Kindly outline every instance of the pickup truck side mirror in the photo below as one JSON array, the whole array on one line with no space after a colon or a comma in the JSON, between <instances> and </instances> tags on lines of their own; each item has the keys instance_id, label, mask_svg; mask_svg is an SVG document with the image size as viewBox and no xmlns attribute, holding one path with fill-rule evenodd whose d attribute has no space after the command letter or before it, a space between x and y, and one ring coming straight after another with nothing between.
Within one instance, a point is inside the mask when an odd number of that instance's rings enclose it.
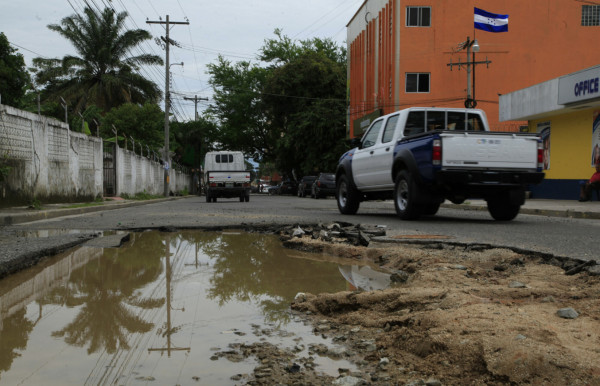
<instances>
[{"instance_id":1,"label":"pickup truck side mirror","mask_svg":"<svg viewBox=\"0 0 600 386\"><path fill-rule=\"evenodd\" d=\"M351 148L360 147L362 143L361 139L360 137L356 137L354 138L353 138L349 141L350 145Z\"/></svg>"}]
</instances>

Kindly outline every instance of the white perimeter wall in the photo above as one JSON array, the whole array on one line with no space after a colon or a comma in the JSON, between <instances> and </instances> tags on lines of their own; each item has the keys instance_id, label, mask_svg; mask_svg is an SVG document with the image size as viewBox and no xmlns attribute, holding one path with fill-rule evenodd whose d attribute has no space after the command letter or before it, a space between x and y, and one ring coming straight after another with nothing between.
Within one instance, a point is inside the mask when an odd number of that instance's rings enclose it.
<instances>
[{"instance_id":1,"label":"white perimeter wall","mask_svg":"<svg viewBox=\"0 0 600 386\"><path fill-rule=\"evenodd\" d=\"M5 162L12 168L0 192L1 198L53 200L63 198L71 200L78 200L86 198L94 198L102 194L102 139L70 131L67 124L53 119L13 108L9 106L0 105L0 162Z\"/></svg>"},{"instance_id":2,"label":"white perimeter wall","mask_svg":"<svg viewBox=\"0 0 600 386\"><path fill-rule=\"evenodd\" d=\"M134 153L133 151L118 148L117 153L117 164L116 168L117 172L117 196L126 193L132 195L140 192L144 192L155 195L162 195L164 192L164 168L160 163ZM169 188L171 192L176 193L183 191L186 187L191 192L191 177L179 171L169 169Z\"/></svg>"},{"instance_id":3,"label":"white perimeter wall","mask_svg":"<svg viewBox=\"0 0 600 386\"><path fill-rule=\"evenodd\" d=\"M0 204L24 203L34 198L44 202L72 202L92 200L103 195L103 139L70 131L68 125L60 121L0 104L0 165L7 164L12 168L4 182L0 182ZM119 149L117 153L117 194L126 193L133 195L145 191L150 194L162 195L164 191L163 182L164 169L161 164L127 150ZM190 176L175 170L170 170L170 192L178 193L192 185Z\"/></svg>"}]
</instances>

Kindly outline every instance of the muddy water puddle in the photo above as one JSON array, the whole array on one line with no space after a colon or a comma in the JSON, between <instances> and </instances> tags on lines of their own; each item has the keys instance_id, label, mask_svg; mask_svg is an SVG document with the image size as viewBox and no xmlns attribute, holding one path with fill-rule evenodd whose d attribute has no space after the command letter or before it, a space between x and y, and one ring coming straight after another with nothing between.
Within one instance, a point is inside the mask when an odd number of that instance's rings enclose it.
<instances>
[{"instance_id":1,"label":"muddy water puddle","mask_svg":"<svg viewBox=\"0 0 600 386\"><path fill-rule=\"evenodd\" d=\"M215 354L229 350L230 345L265 341L283 347L296 349L299 357L315 356L316 370L336 376L339 368L355 369L349 362L308 353L310 344L325 344L335 349L337 344L314 333L312 328L290 312L289 305L298 292L329 293L358 288L371 289L383 288L389 284L389 277L367 267L345 266L331 256L315 255L283 248L276 236L233 232L216 233L195 231L163 233L153 231L131 234L131 239L121 248L101 248L81 247L47 260L28 270L0 281L0 385L164 384L169 385L205 384L210 385L243 383L230 378L237 374L250 374L257 363L255 358L232 361Z\"/></svg>"}]
</instances>

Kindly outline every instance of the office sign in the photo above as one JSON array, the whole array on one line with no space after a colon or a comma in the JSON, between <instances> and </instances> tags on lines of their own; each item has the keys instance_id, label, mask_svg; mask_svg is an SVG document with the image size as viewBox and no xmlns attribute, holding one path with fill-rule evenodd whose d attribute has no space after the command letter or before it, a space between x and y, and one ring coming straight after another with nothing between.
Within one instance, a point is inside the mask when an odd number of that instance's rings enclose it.
<instances>
[{"instance_id":1,"label":"office sign","mask_svg":"<svg viewBox=\"0 0 600 386\"><path fill-rule=\"evenodd\" d=\"M591 99L600 98L600 66L596 66L591 68L564 76L559 79L559 88L558 103L563 105L586 101Z\"/></svg>"}]
</instances>

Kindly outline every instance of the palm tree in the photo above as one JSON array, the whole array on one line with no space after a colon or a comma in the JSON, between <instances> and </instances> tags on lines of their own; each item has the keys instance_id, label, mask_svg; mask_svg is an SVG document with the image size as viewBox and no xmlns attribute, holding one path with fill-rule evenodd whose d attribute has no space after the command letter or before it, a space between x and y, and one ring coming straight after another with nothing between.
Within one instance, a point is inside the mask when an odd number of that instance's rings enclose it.
<instances>
[{"instance_id":1,"label":"palm tree","mask_svg":"<svg viewBox=\"0 0 600 386\"><path fill-rule=\"evenodd\" d=\"M100 13L95 12L90 8L86 8L83 15L76 14L63 18L60 25L56 24L47 25L49 29L60 34L71 42L79 56L66 55L61 59L34 58L33 63L36 68L36 83L45 86L45 100L57 102L62 96L76 113L92 105L98 106L105 112L124 103L142 104L148 102L157 102L161 97L160 89L154 82L143 77L137 71L143 65L163 65L162 59L156 55L144 54L133 56L128 56L140 43L151 38L150 32L140 29L124 31L124 22L127 16L126 12L115 14L114 10L106 8Z\"/></svg>"}]
</instances>

